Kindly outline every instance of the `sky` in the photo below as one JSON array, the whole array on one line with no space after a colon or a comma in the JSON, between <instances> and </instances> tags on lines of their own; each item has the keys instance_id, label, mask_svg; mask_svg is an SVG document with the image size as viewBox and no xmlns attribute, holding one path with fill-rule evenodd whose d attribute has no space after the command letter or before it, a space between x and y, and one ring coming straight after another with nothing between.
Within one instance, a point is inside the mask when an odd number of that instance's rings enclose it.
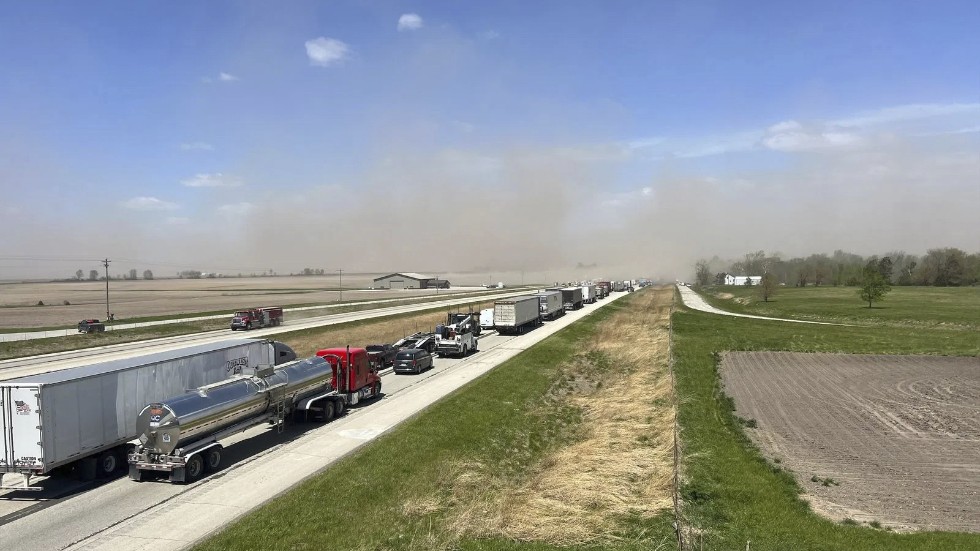
<instances>
[{"instance_id":1,"label":"sky","mask_svg":"<svg viewBox=\"0 0 980 551\"><path fill-rule=\"evenodd\" d=\"M7 227L0 241L0 279L67 276L99 267L96 258L168 276L184 269L226 273L303 270L454 272L526 270L578 274L583 266L606 277L688 278L698 257L733 257L760 249L792 256L843 249L863 255L951 246L980 251L980 11L974 1L788 2L672 1L412 2L379 0L319 2L9 2L0 17L0 212Z\"/></svg>"}]
</instances>

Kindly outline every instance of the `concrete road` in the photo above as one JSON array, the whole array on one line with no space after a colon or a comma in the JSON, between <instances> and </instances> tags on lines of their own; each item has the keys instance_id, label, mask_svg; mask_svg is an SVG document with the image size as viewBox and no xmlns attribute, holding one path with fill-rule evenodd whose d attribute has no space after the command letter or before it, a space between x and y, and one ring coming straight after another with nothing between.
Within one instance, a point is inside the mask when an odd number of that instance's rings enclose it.
<instances>
[{"instance_id":1,"label":"concrete road","mask_svg":"<svg viewBox=\"0 0 980 551\"><path fill-rule=\"evenodd\" d=\"M226 468L208 478L185 487L164 482L134 482L125 477L65 498L36 502L23 492L9 492L0 499L0 539L5 549L28 548L37 551L61 549L143 549L155 551L183 549L304 480L462 386L570 324L627 294L618 293L516 338L489 333L479 339L479 352L463 359L436 358L435 368L418 376L388 374L383 377L383 398L353 408L346 417L321 426L312 424L294 425L284 435L258 426L225 443Z\"/></svg>"},{"instance_id":2,"label":"concrete road","mask_svg":"<svg viewBox=\"0 0 980 551\"><path fill-rule=\"evenodd\" d=\"M707 303L699 294L689 287L682 285L677 286L681 296L683 304L692 309L704 312L735 317L798 323L826 325L845 326L850 325L836 323L813 321L769 317L735 313L722 310L714 307Z\"/></svg>"},{"instance_id":3,"label":"concrete road","mask_svg":"<svg viewBox=\"0 0 980 551\"><path fill-rule=\"evenodd\" d=\"M279 333L332 325L367 319L377 318L435 308L450 307L470 298L489 301L504 297L523 295L534 291L524 290L445 300L326 315L298 320L288 320L280 327L233 332L229 329L107 346L90 348L0 361L0 380L4 380L85 365L92 363L129 357L137 354L146 354L194 345L210 343L235 338L273 338Z\"/></svg>"}]
</instances>

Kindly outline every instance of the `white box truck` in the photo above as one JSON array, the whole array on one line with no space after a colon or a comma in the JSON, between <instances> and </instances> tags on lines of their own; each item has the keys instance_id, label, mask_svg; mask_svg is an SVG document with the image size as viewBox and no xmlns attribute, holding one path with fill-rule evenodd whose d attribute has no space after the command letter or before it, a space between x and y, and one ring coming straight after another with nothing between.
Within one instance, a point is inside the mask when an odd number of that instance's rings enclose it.
<instances>
[{"instance_id":1,"label":"white box truck","mask_svg":"<svg viewBox=\"0 0 980 551\"><path fill-rule=\"evenodd\" d=\"M597 295L596 286L590 284L588 285L584 285L581 287L582 291L582 299L583 303L588 304L595 303L597 300Z\"/></svg>"},{"instance_id":2,"label":"white box truck","mask_svg":"<svg viewBox=\"0 0 980 551\"><path fill-rule=\"evenodd\" d=\"M296 355L287 345L274 341L251 339L234 339L140 356L103 362L35 375L0 381L0 477L4 478L0 488L41 490L30 485L31 476L44 475L59 467L80 466L80 472L103 476L111 475L124 465L128 446L139 434L136 423L141 410L148 404L182 394L188 390L219 382L249 370L295 360Z\"/></svg>"},{"instance_id":3,"label":"white box truck","mask_svg":"<svg viewBox=\"0 0 980 551\"><path fill-rule=\"evenodd\" d=\"M496 300L494 308L494 322L496 330L501 334L518 334L541 323L538 297L534 295L523 295L516 297L512 297Z\"/></svg>"},{"instance_id":4,"label":"white box truck","mask_svg":"<svg viewBox=\"0 0 980 551\"><path fill-rule=\"evenodd\" d=\"M538 295L540 312L542 320L553 320L565 313L562 295L561 291L542 291L536 294Z\"/></svg>"}]
</instances>

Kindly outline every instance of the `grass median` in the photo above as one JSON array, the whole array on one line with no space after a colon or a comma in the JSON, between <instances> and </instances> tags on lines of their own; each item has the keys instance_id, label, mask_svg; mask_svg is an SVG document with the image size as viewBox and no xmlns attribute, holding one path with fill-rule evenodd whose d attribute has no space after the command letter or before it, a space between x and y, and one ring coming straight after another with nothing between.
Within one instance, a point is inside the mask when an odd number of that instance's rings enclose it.
<instances>
[{"instance_id":1,"label":"grass median","mask_svg":"<svg viewBox=\"0 0 980 551\"><path fill-rule=\"evenodd\" d=\"M728 317L680 309L673 316L676 384L679 403L678 419L682 429L684 480L681 490L684 506L683 522L691 548L732 549L774 550L778 549L943 550L980 548L980 534L930 532L897 534L865 527L834 523L816 515L800 497L801 489L791 474L764 459L746 436L729 399L724 394L718 374L717 353L732 350L765 350L883 354L923 354L977 356L980 352L980 337L975 330L947 325L923 327L896 314L889 325L853 327L818 326ZM902 315L936 323L951 316L958 319L960 314L941 311L931 315L930 293L924 293ZM825 305L812 307L832 319L840 314L838 309Z\"/></svg>"},{"instance_id":2,"label":"grass median","mask_svg":"<svg viewBox=\"0 0 980 551\"><path fill-rule=\"evenodd\" d=\"M671 500L673 406L667 369L667 325L671 292L649 290L617 301L550 337L429 408L386 435L251 514L196 548L201 549L557 549L570 546L623 550L658 548L673 541Z\"/></svg>"}]
</instances>

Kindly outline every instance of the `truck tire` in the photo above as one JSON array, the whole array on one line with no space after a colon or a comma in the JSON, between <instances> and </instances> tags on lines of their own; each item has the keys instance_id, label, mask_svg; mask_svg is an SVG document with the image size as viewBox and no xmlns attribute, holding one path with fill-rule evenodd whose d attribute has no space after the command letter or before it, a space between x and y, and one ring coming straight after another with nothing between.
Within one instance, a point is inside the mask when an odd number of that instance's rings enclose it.
<instances>
[{"instance_id":1,"label":"truck tire","mask_svg":"<svg viewBox=\"0 0 980 551\"><path fill-rule=\"evenodd\" d=\"M121 463L117 454L114 450L108 450L101 453L97 461L97 469L96 476L99 478L104 478L111 477L118 470Z\"/></svg>"},{"instance_id":2,"label":"truck tire","mask_svg":"<svg viewBox=\"0 0 980 551\"><path fill-rule=\"evenodd\" d=\"M345 409L345 403L341 400L335 400L334 403L334 418L338 418L344 415Z\"/></svg>"},{"instance_id":3,"label":"truck tire","mask_svg":"<svg viewBox=\"0 0 980 551\"><path fill-rule=\"evenodd\" d=\"M324 423L328 422L334 418L335 414L335 409L334 400L326 400L324 403L322 412L319 420Z\"/></svg>"},{"instance_id":4,"label":"truck tire","mask_svg":"<svg viewBox=\"0 0 980 551\"><path fill-rule=\"evenodd\" d=\"M382 385L380 381L379 381L374 384L373 389L373 396L375 399L380 398L382 387Z\"/></svg>"},{"instance_id":5,"label":"truck tire","mask_svg":"<svg viewBox=\"0 0 980 551\"><path fill-rule=\"evenodd\" d=\"M251 323L247 323L245 327L246 332L247 331L251 330Z\"/></svg>"},{"instance_id":6,"label":"truck tire","mask_svg":"<svg viewBox=\"0 0 980 551\"><path fill-rule=\"evenodd\" d=\"M215 472L220 468L222 459L221 452L221 446L216 446L205 451L204 467L207 472Z\"/></svg>"},{"instance_id":7,"label":"truck tire","mask_svg":"<svg viewBox=\"0 0 980 551\"><path fill-rule=\"evenodd\" d=\"M188 459L185 466L185 479L187 483L195 481L201 477L204 471L204 461L199 454L195 454Z\"/></svg>"}]
</instances>

